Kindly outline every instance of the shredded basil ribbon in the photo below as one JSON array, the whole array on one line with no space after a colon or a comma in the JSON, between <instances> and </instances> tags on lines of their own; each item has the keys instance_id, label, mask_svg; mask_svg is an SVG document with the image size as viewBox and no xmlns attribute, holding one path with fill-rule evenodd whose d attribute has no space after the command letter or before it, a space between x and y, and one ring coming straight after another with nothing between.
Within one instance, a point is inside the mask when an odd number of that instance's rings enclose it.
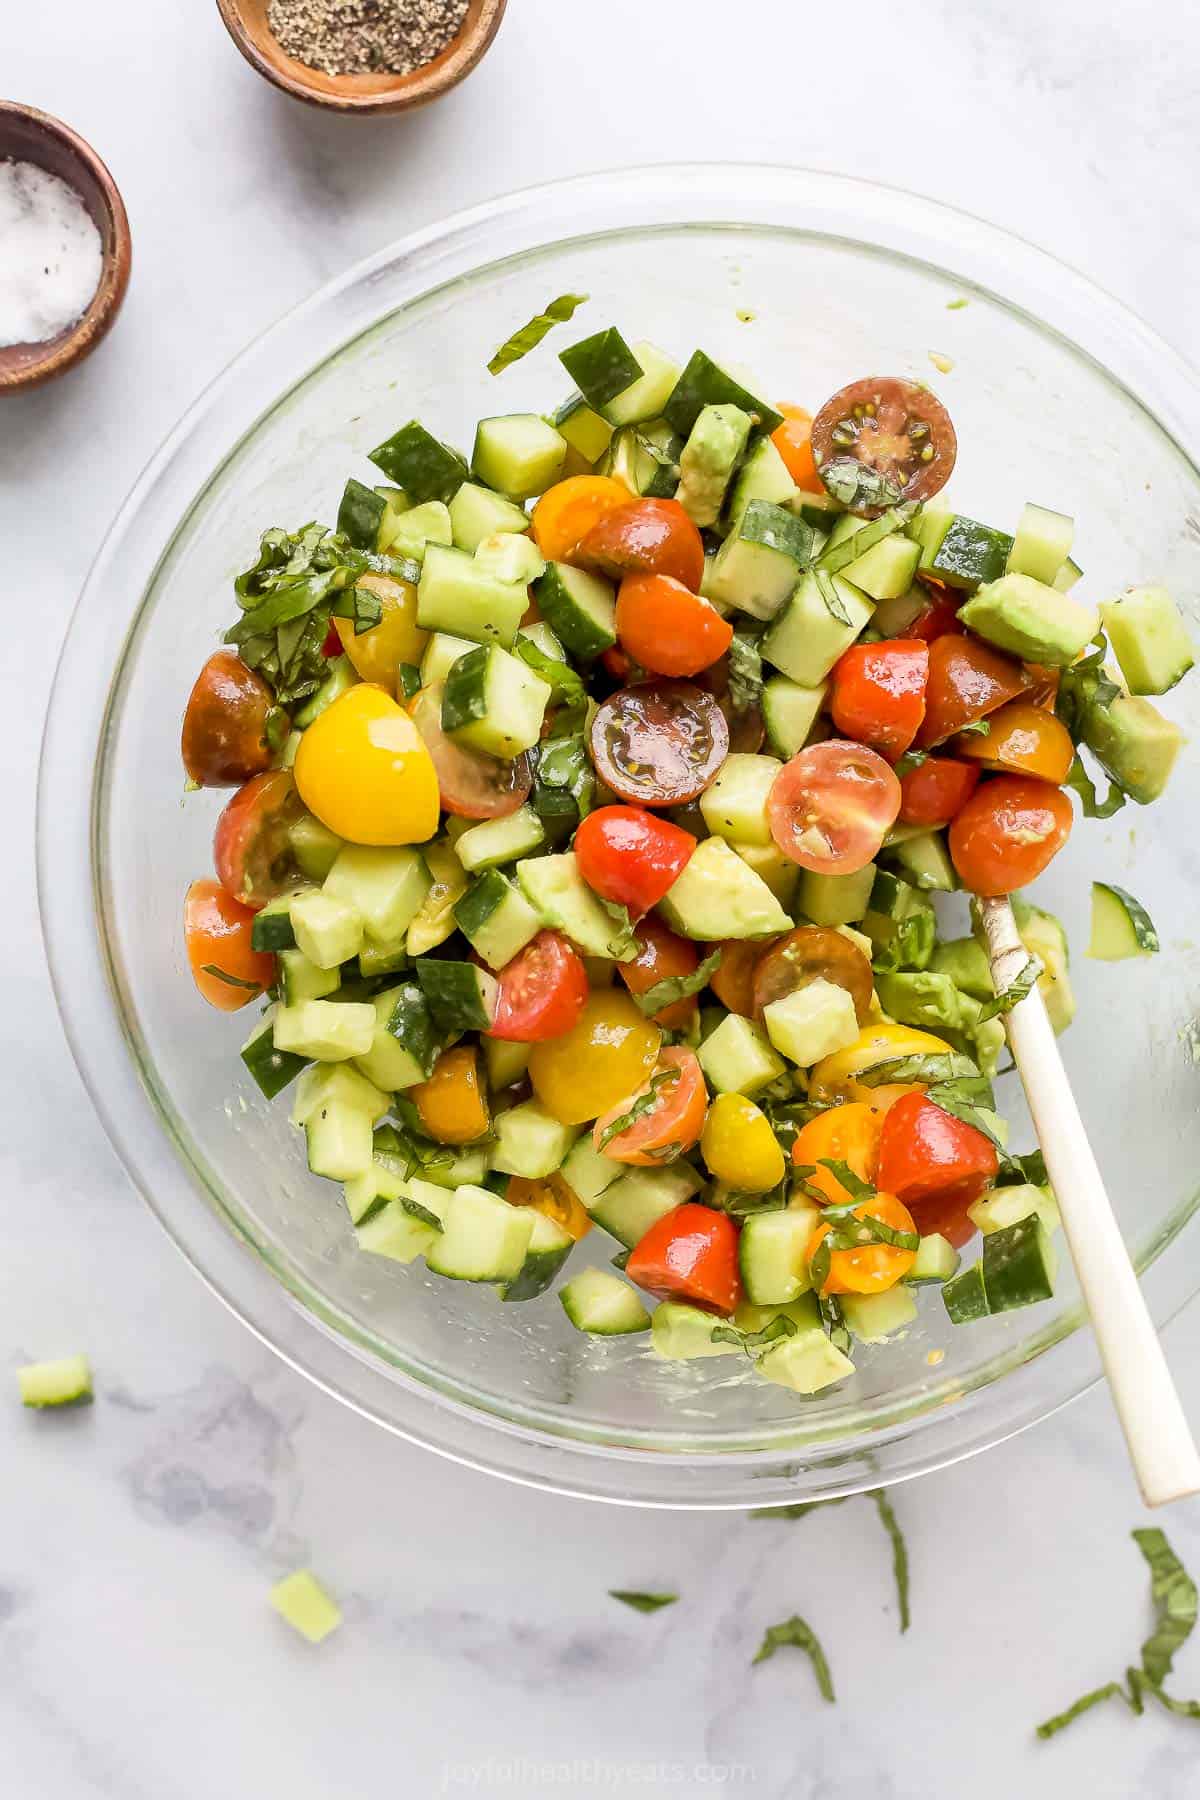
<instances>
[{"instance_id":1,"label":"shredded basil ribbon","mask_svg":"<svg viewBox=\"0 0 1200 1800\"><path fill-rule=\"evenodd\" d=\"M1107 798L1102 802L1098 801L1096 788L1077 750L1070 767L1065 784L1079 796L1083 815L1088 818L1109 819L1124 806L1127 796L1123 789L1111 778Z\"/></svg>"},{"instance_id":2,"label":"shredded basil ribbon","mask_svg":"<svg viewBox=\"0 0 1200 1800\"><path fill-rule=\"evenodd\" d=\"M1005 989L990 1001L985 1003L977 1021L980 1024L996 1016L1006 1014L1031 992L1043 972L1043 964L1037 956L1030 955L1025 963Z\"/></svg>"},{"instance_id":3,"label":"shredded basil ribbon","mask_svg":"<svg viewBox=\"0 0 1200 1800\"><path fill-rule=\"evenodd\" d=\"M581 294L564 294L549 302L544 311L536 315L514 333L500 346L487 363L488 371L494 376L522 358L539 345L555 324L569 321L579 306L586 302L590 296Z\"/></svg>"},{"instance_id":4,"label":"shredded basil ribbon","mask_svg":"<svg viewBox=\"0 0 1200 1800\"><path fill-rule=\"evenodd\" d=\"M202 965L201 972L212 976L232 987L256 993L263 991L263 983L243 979L230 974L213 964Z\"/></svg>"},{"instance_id":5,"label":"shredded basil ribbon","mask_svg":"<svg viewBox=\"0 0 1200 1800\"><path fill-rule=\"evenodd\" d=\"M836 1698L828 1662L818 1639L808 1624L798 1615L792 1615L789 1619L768 1628L758 1651L752 1660L754 1665L768 1659L779 1649L785 1647L797 1648L809 1656L820 1693L827 1702L834 1703Z\"/></svg>"},{"instance_id":6,"label":"shredded basil ribbon","mask_svg":"<svg viewBox=\"0 0 1200 1800\"><path fill-rule=\"evenodd\" d=\"M602 1153L609 1143L629 1129L656 1107L661 1089L669 1083L680 1080L681 1070L677 1068L668 1068L656 1072L650 1079L646 1089L634 1098L628 1111L611 1122L602 1134L596 1147Z\"/></svg>"},{"instance_id":7,"label":"shredded basil ribbon","mask_svg":"<svg viewBox=\"0 0 1200 1800\"><path fill-rule=\"evenodd\" d=\"M437 1214L424 1206L419 1202L407 1196L401 1196L401 1203L402 1209L411 1216L440 1232L442 1228L442 1223Z\"/></svg>"},{"instance_id":8,"label":"shredded basil ribbon","mask_svg":"<svg viewBox=\"0 0 1200 1800\"><path fill-rule=\"evenodd\" d=\"M651 1017L668 1006L698 993L707 985L721 963L722 951L718 948L702 961L695 971L688 975L666 978L656 983L640 995L635 996L636 1004L645 1016Z\"/></svg>"},{"instance_id":9,"label":"shredded basil ribbon","mask_svg":"<svg viewBox=\"0 0 1200 1800\"><path fill-rule=\"evenodd\" d=\"M850 456L833 458L817 471L824 486L833 497L850 510L867 507L880 509L896 505L901 499L901 489L893 480Z\"/></svg>"},{"instance_id":10,"label":"shredded basil ribbon","mask_svg":"<svg viewBox=\"0 0 1200 1800\"><path fill-rule=\"evenodd\" d=\"M679 1595L671 1593L655 1593L630 1590L608 1590L610 1596L636 1611L649 1614L678 1601Z\"/></svg>"},{"instance_id":11,"label":"shredded basil ribbon","mask_svg":"<svg viewBox=\"0 0 1200 1800\"><path fill-rule=\"evenodd\" d=\"M880 1520L891 1542L893 1558L893 1572L897 1593L901 1633L906 1632L911 1625L910 1594L910 1575L906 1541L892 1505L883 1489L867 1490L864 1496L874 1502ZM846 1495L828 1499L757 1509L751 1512L751 1518L776 1518L799 1519L818 1509L840 1505L858 1496Z\"/></svg>"}]
</instances>

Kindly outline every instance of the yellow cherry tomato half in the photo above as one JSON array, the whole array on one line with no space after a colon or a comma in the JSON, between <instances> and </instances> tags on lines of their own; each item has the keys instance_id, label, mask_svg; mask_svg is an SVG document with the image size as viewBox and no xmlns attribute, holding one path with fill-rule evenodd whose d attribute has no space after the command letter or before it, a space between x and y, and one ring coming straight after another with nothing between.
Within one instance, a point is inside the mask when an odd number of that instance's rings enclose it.
<instances>
[{"instance_id":1,"label":"yellow cherry tomato half","mask_svg":"<svg viewBox=\"0 0 1200 1800\"><path fill-rule=\"evenodd\" d=\"M440 1055L428 1080L407 1091L416 1106L423 1127L430 1137L443 1144L456 1145L469 1143L487 1134L492 1123L486 1092L480 1085L477 1052L473 1046L460 1046L445 1051Z\"/></svg>"},{"instance_id":2,"label":"yellow cherry tomato half","mask_svg":"<svg viewBox=\"0 0 1200 1800\"><path fill-rule=\"evenodd\" d=\"M300 739L293 774L304 805L338 836L357 844L387 846L426 842L436 832L439 815L439 790L433 763L412 719L381 687L363 682L350 688L321 713Z\"/></svg>"},{"instance_id":3,"label":"yellow cherry tomato half","mask_svg":"<svg viewBox=\"0 0 1200 1800\"><path fill-rule=\"evenodd\" d=\"M885 1062L913 1055L946 1055L951 1047L931 1034L890 1022L882 1021L867 1024L853 1043L818 1062L810 1073L809 1092L812 1099L863 1102L881 1112L903 1092L910 1091L910 1085L892 1084L875 1088L859 1080L859 1076Z\"/></svg>"},{"instance_id":4,"label":"yellow cherry tomato half","mask_svg":"<svg viewBox=\"0 0 1200 1800\"><path fill-rule=\"evenodd\" d=\"M417 589L413 584L384 575L367 574L357 579L356 586L374 595L382 606L382 618L378 624L356 635L353 620L337 618L334 623L344 651L362 681L377 683L394 695L399 664L419 664L429 634L417 626Z\"/></svg>"},{"instance_id":5,"label":"yellow cherry tomato half","mask_svg":"<svg viewBox=\"0 0 1200 1800\"><path fill-rule=\"evenodd\" d=\"M718 1095L710 1107L700 1142L705 1163L715 1179L752 1191L764 1192L775 1186L784 1175L785 1163L783 1152L764 1114L752 1101L733 1093Z\"/></svg>"},{"instance_id":6,"label":"yellow cherry tomato half","mask_svg":"<svg viewBox=\"0 0 1200 1800\"><path fill-rule=\"evenodd\" d=\"M591 1121L643 1086L657 1062L662 1032L642 1014L630 995L614 989L596 990L587 999L576 1023L566 1034L534 1045L529 1064L529 1076L537 1099L561 1124L578 1125Z\"/></svg>"}]
</instances>

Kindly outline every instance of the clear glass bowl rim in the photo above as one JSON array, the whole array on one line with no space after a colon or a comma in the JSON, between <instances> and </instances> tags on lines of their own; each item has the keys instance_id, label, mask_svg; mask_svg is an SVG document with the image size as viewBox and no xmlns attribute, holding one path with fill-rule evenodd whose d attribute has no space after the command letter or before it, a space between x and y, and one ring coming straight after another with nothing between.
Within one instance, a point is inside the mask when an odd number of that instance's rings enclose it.
<instances>
[{"instance_id":1,"label":"clear glass bowl rim","mask_svg":"<svg viewBox=\"0 0 1200 1800\"><path fill-rule=\"evenodd\" d=\"M718 1509L838 1495L909 1478L969 1456L1049 1416L1091 1387L1101 1374L1095 1346L1075 1314L1030 1340L954 1406L922 1410L882 1432L845 1442L669 1456L653 1450L563 1439L466 1405L376 1364L300 1302L237 1237L195 1180L187 1180L129 1050L98 941L80 925L88 917L100 931L96 870L100 808L96 782L79 782L79 770L105 735L112 690L95 681L97 668L119 673L122 653L164 550L219 465L293 386L387 313L479 267L568 240L631 229L686 226L765 227L846 240L933 267L1068 341L1155 418L1194 467L1200 442L1200 376L1139 318L1083 275L996 225L903 190L818 171L754 164L691 164L615 170L520 190L426 226L352 267L253 341L197 399L145 468L111 527L78 600L57 670L43 744L38 797L38 896L52 980L72 1053L107 1133L140 1193L195 1271L258 1338L321 1388L403 1437L474 1467L557 1492L627 1504ZM1160 1327L1200 1289L1182 1252L1167 1260L1161 1253L1195 1215L1196 1199L1184 1203L1143 1259L1147 1296Z\"/></svg>"}]
</instances>

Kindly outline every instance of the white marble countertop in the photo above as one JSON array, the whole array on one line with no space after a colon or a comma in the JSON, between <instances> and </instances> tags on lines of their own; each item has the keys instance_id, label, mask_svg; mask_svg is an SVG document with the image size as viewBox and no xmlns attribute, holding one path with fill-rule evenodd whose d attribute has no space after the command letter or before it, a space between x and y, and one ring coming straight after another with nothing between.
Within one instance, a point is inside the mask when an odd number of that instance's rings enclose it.
<instances>
[{"instance_id":1,"label":"white marble countertop","mask_svg":"<svg viewBox=\"0 0 1200 1800\"><path fill-rule=\"evenodd\" d=\"M0 1365L81 1346L97 1363L99 1404L55 1419L0 1404L0 1791L14 1800L209 1800L212 1795L412 1797L446 1792L738 1792L828 1800L922 1800L1195 1795L1196 1726L1110 1707L1050 1746L1033 1742L1034 1721L1120 1668L1147 1623L1144 1571L1126 1532L1144 1521L1103 1394L985 1457L897 1492L913 1558L914 1628L899 1638L884 1540L863 1501L792 1524L634 1512L560 1500L487 1479L392 1440L302 1382L243 1330L192 1277L132 1191L100 1131L65 1049L41 958L32 877L35 759L53 663L81 578L124 491L179 412L247 339L346 264L439 213L551 175L628 162L718 157L802 162L897 181L975 210L1042 243L1116 291L1191 356L1200 357L1200 223L1179 201L1200 167L1195 14L1075 0L826 9L703 0L514 0L492 55L459 92L413 118L364 124L311 114L259 82L229 44L212 2L58 0L4 33L4 89L69 121L95 144L122 183L135 235L134 281L118 331L92 362L48 390L0 403L0 515L9 680L0 726L11 858L2 893L7 1005L3 1053ZM314 1652L265 1606L269 1583L310 1558L345 1604L345 1628ZM841 1704L824 1706L800 1657L748 1667L765 1625L795 1609L815 1623L830 1653ZM1187 1401L1200 1416L1200 1309L1167 1336ZM605 1598L609 1586L677 1588L684 1603L646 1619ZM1200 1567L1200 1510L1175 1512L1170 1534L1193 1568ZM1189 1651L1178 1689L1200 1689L1200 1656Z\"/></svg>"}]
</instances>

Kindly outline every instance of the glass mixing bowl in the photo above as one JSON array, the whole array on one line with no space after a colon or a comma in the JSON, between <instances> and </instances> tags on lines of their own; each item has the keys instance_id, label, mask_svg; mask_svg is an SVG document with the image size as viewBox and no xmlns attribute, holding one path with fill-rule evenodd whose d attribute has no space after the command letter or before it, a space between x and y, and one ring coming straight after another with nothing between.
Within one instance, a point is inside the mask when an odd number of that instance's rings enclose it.
<instances>
[{"instance_id":1,"label":"glass mixing bowl","mask_svg":"<svg viewBox=\"0 0 1200 1800\"><path fill-rule=\"evenodd\" d=\"M903 1339L859 1354L851 1382L807 1401L754 1378L733 1359L668 1366L636 1339L606 1343L573 1331L552 1294L523 1306L358 1252L336 1186L308 1176L286 1103L263 1104L236 1059L248 1017L222 1017L197 1002L183 956L179 909L187 882L211 868L210 837L222 794L182 795L178 721L194 675L233 613L230 577L251 558L263 527L332 517L347 473L371 479L364 453L414 414L450 440L469 444L477 416L546 407L569 388L554 357L568 330L495 380L484 363L506 333L564 290L591 294L581 325L618 324L686 355L696 344L753 366L771 394L815 405L847 380L875 371L936 380L961 440L952 498L965 513L1008 524L1028 497L1075 514L1083 594L1097 600L1134 581L1165 581L1194 609L1200 415L1197 376L1122 307L1045 254L974 219L899 192L822 174L770 168L703 166L608 173L506 197L415 234L337 280L259 340L203 396L151 463L118 518L81 597L60 668L46 736L40 802L40 889L53 974L70 1041L99 1111L135 1183L195 1268L253 1330L309 1377L398 1433L477 1466L551 1488L623 1502L722 1508L833 1494L910 1476L976 1451L1051 1413L1095 1380L1099 1363L1067 1269L1055 1302L955 1331L933 1290ZM1073 964L1080 1012L1063 1052L1157 1320L1163 1321L1195 1291L1200 1130L1190 1013L1198 970L1188 910L1198 874L1187 821L1198 801L1195 758L1185 754L1166 804L1083 825L1037 890L1082 946L1092 877L1131 885L1159 923L1165 953L1130 965ZM1187 725L1200 707L1200 678L1165 703ZM597 1231L575 1257L604 1263L613 1248ZM1000 1086L1003 1108L1024 1119L1014 1076Z\"/></svg>"}]
</instances>

